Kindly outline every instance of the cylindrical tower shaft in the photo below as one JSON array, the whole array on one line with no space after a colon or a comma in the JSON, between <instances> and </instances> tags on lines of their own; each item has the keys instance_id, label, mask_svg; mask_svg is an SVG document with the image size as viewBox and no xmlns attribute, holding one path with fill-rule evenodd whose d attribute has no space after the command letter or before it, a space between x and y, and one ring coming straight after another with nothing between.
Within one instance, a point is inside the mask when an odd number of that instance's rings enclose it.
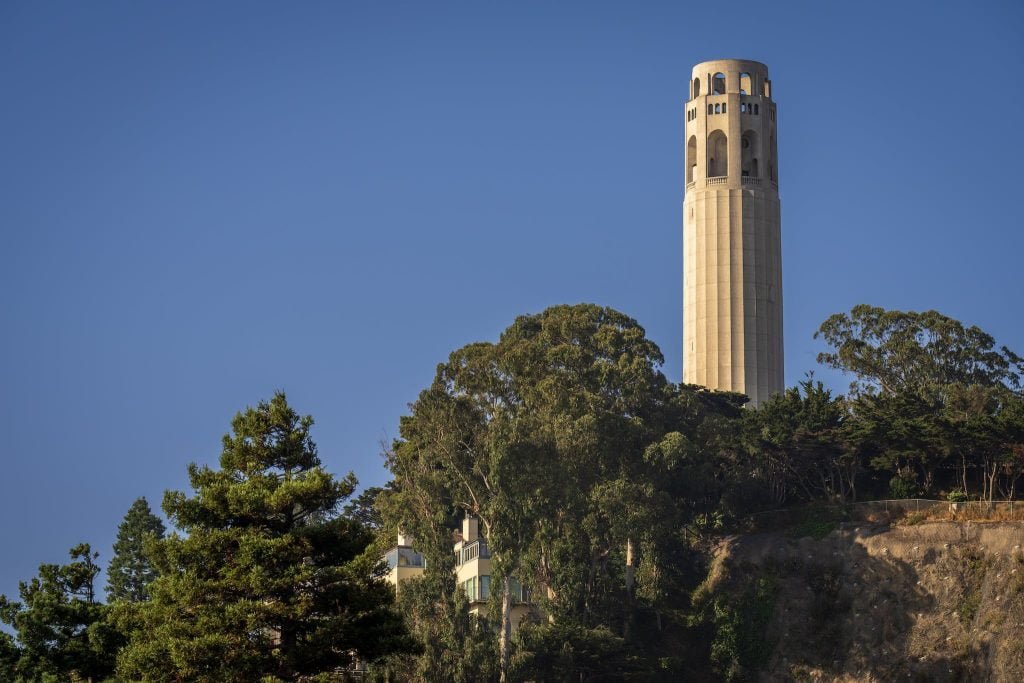
<instances>
[{"instance_id":1,"label":"cylindrical tower shaft","mask_svg":"<svg viewBox=\"0 0 1024 683\"><path fill-rule=\"evenodd\" d=\"M686 111L686 185L684 205L684 383L747 394L754 406L784 389L780 209L778 182L776 111L766 65L744 60L719 60L700 63L693 69Z\"/></svg>"}]
</instances>

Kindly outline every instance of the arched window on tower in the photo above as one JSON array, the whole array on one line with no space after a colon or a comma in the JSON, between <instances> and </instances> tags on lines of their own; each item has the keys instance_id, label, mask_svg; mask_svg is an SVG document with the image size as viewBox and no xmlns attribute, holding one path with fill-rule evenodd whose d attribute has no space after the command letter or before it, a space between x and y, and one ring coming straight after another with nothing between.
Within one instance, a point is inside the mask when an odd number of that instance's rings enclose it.
<instances>
[{"instance_id":1,"label":"arched window on tower","mask_svg":"<svg viewBox=\"0 0 1024 683\"><path fill-rule=\"evenodd\" d=\"M741 140L741 176L759 177L757 157L759 153L758 137L756 132L752 130L748 130L743 133Z\"/></svg>"},{"instance_id":2,"label":"arched window on tower","mask_svg":"<svg viewBox=\"0 0 1024 683\"><path fill-rule=\"evenodd\" d=\"M692 90L693 94L691 99L695 99L700 96L701 92L701 82L699 78L697 78L692 80Z\"/></svg>"},{"instance_id":3,"label":"arched window on tower","mask_svg":"<svg viewBox=\"0 0 1024 683\"><path fill-rule=\"evenodd\" d=\"M742 72L739 79L740 85L740 94L745 95L753 95L751 75L746 72Z\"/></svg>"},{"instance_id":4,"label":"arched window on tower","mask_svg":"<svg viewBox=\"0 0 1024 683\"><path fill-rule=\"evenodd\" d=\"M687 169L686 178L686 182L691 184L695 180L697 161L697 142L695 136L691 136L687 144L686 157L686 163Z\"/></svg>"},{"instance_id":5,"label":"arched window on tower","mask_svg":"<svg viewBox=\"0 0 1024 683\"><path fill-rule=\"evenodd\" d=\"M720 130L715 130L709 135L707 144L708 164L708 177L719 177L728 175L728 139L724 132Z\"/></svg>"},{"instance_id":6,"label":"arched window on tower","mask_svg":"<svg viewBox=\"0 0 1024 683\"><path fill-rule=\"evenodd\" d=\"M714 74L712 81L712 94L726 94L726 79L725 74L719 72Z\"/></svg>"}]
</instances>

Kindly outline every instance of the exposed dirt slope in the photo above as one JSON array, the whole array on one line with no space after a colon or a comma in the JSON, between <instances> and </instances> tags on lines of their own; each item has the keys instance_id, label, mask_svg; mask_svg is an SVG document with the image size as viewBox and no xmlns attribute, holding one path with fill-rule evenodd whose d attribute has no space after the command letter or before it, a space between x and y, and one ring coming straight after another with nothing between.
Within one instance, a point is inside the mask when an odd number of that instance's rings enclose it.
<instances>
[{"instance_id":1,"label":"exposed dirt slope","mask_svg":"<svg viewBox=\"0 0 1024 683\"><path fill-rule=\"evenodd\" d=\"M781 534L760 534L731 539L720 549L708 588L713 594L742 597L754 582L768 583L768 613L758 646L762 650L760 681L1024 681L1024 523L931 522L910 526L873 526L865 524L837 530L820 540L789 538Z\"/></svg>"}]
</instances>

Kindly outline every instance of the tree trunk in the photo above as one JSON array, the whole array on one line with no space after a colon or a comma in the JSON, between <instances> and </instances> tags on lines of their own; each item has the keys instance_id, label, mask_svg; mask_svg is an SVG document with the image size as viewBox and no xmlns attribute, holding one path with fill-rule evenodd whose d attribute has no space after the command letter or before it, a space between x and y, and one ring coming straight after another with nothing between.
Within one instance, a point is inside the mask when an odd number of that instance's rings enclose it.
<instances>
[{"instance_id":1,"label":"tree trunk","mask_svg":"<svg viewBox=\"0 0 1024 683\"><path fill-rule=\"evenodd\" d=\"M967 471L966 457L961 451L961 469L962 487L962 491L966 494L968 490Z\"/></svg>"},{"instance_id":2,"label":"tree trunk","mask_svg":"<svg viewBox=\"0 0 1024 683\"><path fill-rule=\"evenodd\" d=\"M507 683L508 677L508 669L510 653L511 611L512 607L511 584L511 576L505 575L502 579L501 621L499 634L500 683Z\"/></svg>"},{"instance_id":3,"label":"tree trunk","mask_svg":"<svg viewBox=\"0 0 1024 683\"><path fill-rule=\"evenodd\" d=\"M988 499L990 503L994 501L995 497L995 490L996 480L998 476L998 463L994 458L991 462L991 466L987 470L988 480L987 484L988 494Z\"/></svg>"},{"instance_id":4,"label":"tree trunk","mask_svg":"<svg viewBox=\"0 0 1024 683\"><path fill-rule=\"evenodd\" d=\"M626 545L626 563L625 570L626 596L627 610L624 618L623 635L628 640L631 636L631 627L633 612L633 592L635 580L634 547L633 540L627 536Z\"/></svg>"},{"instance_id":5,"label":"tree trunk","mask_svg":"<svg viewBox=\"0 0 1024 683\"><path fill-rule=\"evenodd\" d=\"M630 597L632 596L635 579L634 550L634 546L631 538L627 538L626 545L626 556L625 579L627 592Z\"/></svg>"}]
</instances>

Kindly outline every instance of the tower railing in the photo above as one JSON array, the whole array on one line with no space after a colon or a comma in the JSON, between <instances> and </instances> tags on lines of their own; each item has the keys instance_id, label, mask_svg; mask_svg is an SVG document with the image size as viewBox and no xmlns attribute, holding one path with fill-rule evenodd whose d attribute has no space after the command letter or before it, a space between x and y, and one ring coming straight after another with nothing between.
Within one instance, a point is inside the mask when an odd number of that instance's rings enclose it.
<instances>
[{"instance_id":1,"label":"tower railing","mask_svg":"<svg viewBox=\"0 0 1024 683\"><path fill-rule=\"evenodd\" d=\"M760 177L742 176L741 181L742 185L753 186L761 186L764 179ZM713 176L705 179L706 185L716 185L727 184L728 176ZM696 181L691 181L686 184L686 189L692 189L697 185ZM771 180L772 187L778 188L777 181Z\"/></svg>"}]
</instances>

